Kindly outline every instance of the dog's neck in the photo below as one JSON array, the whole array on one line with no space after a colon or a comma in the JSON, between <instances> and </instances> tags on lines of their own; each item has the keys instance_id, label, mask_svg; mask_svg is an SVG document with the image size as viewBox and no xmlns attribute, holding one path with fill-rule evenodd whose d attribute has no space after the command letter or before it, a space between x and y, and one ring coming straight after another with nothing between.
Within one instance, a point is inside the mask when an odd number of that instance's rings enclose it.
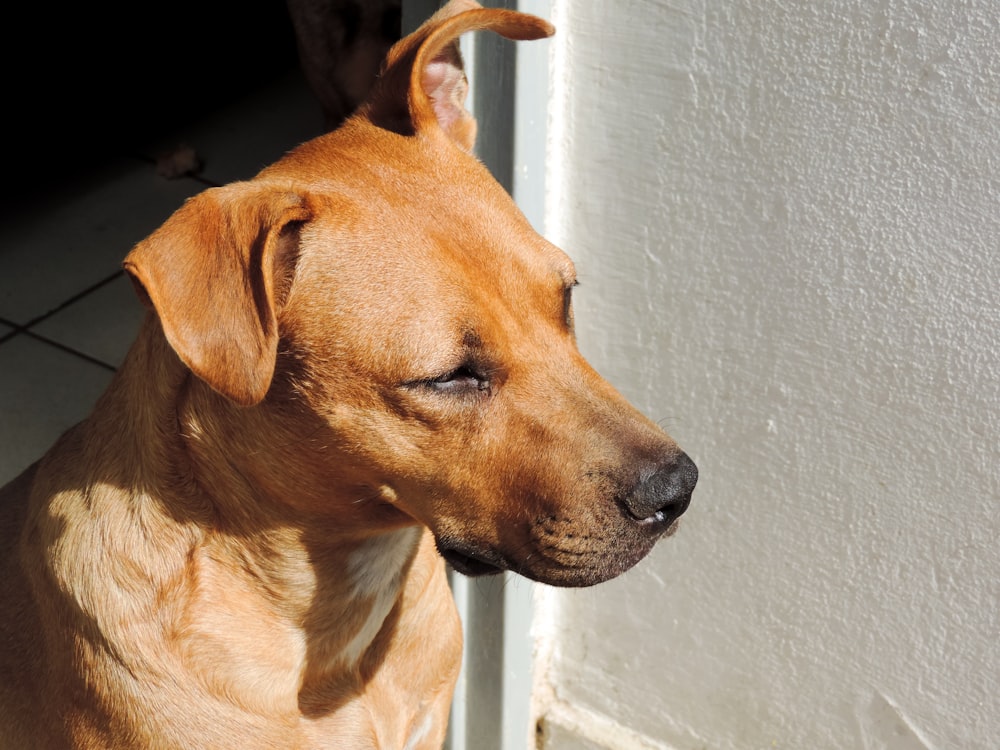
<instances>
[{"instance_id":1,"label":"dog's neck","mask_svg":"<svg viewBox=\"0 0 1000 750\"><path fill-rule=\"evenodd\" d=\"M416 526L371 537L344 548L310 547L298 529L281 529L246 537L225 534L212 536L194 553L194 592L184 614L182 632L175 646L184 657L215 668L206 674L207 688L215 695L237 696L246 709L266 713L277 707L283 712L323 713L337 699L357 687L352 681L364 671L364 664L379 662L410 572L422 531ZM223 661L214 658L220 652L234 655Z\"/></svg>"},{"instance_id":2,"label":"dog's neck","mask_svg":"<svg viewBox=\"0 0 1000 750\"><path fill-rule=\"evenodd\" d=\"M185 367L166 341L155 315L150 314L119 372L116 385L108 389L90 421L92 430L107 436L95 446L95 453L113 453L113 462L92 456L92 462L124 465L132 474L115 478L124 486L151 486L171 488L169 512L184 521L188 515L221 528L243 529L243 521L281 526L324 527L330 544L370 537L375 532L394 531L417 523L394 505L394 490L377 482L339 449L323 420L292 392L278 392L257 406L245 407L232 403L198 379ZM142 372L159 372L159 378L145 378ZM142 442L131 441L128 435L144 435Z\"/></svg>"},{"instance_id":3,"label":"dog's neck","mask_svg":"<svg viewBox=\"0 0 1000 750\"><path fill-rule=\"evenodd\" d=\"M130 388L153 388L127 372L133 367L165 373L153 392L119 394L122 400L99 413L117 415L102 430L108 437L106 450L140 452L131 463L147 475L119 483L123 486L173 488L157 497L158 508L144 508L143 526L153 525L152 517L168 515L190 530L186 562L177 561L193 584L184 602L172 603L170 644L184 659L217 666L207 690L216 694L239 695L248 711L297 710L303 705L328 705L331 692L350 692L346 676L360 674L362 662L378 659L380 632L392 628L393 613L402 596L424 530L407 517L386 508L373 489L357 485L320 487L278 485L275 477L312 476L305 468L296 473L296 463L308 459L302 436L288 432L280 417L281 409L229 406L179 362L153 319L148 321L118 376ZM129 434L121 420L146 423L141 433L152 437L142 445L123 445L120 436ZM220 653L253 655L252 662L215 658ZM287 450L274 451L275 436L284 434ZM285 501L298 495L299 505Z\"/></svg>"}]
</instances>

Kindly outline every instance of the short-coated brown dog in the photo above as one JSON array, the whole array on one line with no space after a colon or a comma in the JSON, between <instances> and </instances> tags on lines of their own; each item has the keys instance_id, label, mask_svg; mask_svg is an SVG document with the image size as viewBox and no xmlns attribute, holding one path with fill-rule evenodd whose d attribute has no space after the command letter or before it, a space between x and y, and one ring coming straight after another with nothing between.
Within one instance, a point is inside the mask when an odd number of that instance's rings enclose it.
<instances>
[{"instance_id":1,"label":"short-coated brown dog","mask_svg":"<svg viewBox=\"0 0 1000 750\"><path fill-rule=\"evenodd\" d=\"M71 748L313 748L414 750L441 747L461 654L461 628L446 581L445 561L469 576L511 571L554 586L586 586L612 578L640 561L688 506L698 471L676 444L628 403L583 360L575 344L570 299L575 270L567 256L537 235L501 187L471 154L476 124L463 107L466 85L456 40L464 32L486 28L512 39L537 39L553 33L549 23L528 15L455 0L392 48L372 95L341 128L298 147L252 180L206 191L191 199L126 257L125 266L150 310L129 355L89 418L66 433L47 454L0 492L4 560L0 585L0 746L19 750Z\"/></svg>"}]
</instances>

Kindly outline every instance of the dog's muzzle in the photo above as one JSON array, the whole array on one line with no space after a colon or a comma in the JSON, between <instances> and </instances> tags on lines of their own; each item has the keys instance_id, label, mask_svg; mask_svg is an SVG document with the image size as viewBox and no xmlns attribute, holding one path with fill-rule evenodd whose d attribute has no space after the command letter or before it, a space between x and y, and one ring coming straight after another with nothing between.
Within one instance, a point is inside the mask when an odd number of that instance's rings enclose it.
<instances>
[{"instance_id":1,"label":"dog's muzzle","mask_svg":"<svg viewBox=\"0 0 1000 750\"><path fill-rule=\"evenodd\" d=\"M633 565L646 554L658 538L674 532L679 517L687 510L698 478L698 469L687 455L680 453L640 475L638 482L610 501L617 523L608 519L606 542L598 542L599 537L592 532L574 527L574 516L542 516L534 525L534 545L536 549L523 560L516 560L491 547L448 535L436 539L439 552L456 571L467 576L484 576L514 570L530 578L555 585L588 585L615 576ZM531 547L522 545L521 552ZM533 556L532 565L526 564Z\"/></svg>"},{"instance_id":2,"label":"dog's muzzle","mask_svg":"<svg viewBox=\"0 0 1000 750\"><path fill-rule=\"evenodd\" d=\"M643 478L630 494L621 498L619 502L628 515L638 523L653 530L667 529L686 511L690 503L692 494L698 479L698 471L696 466L686 454L680 453L673 461L657 468L654 472Z\"/></svg>"}]
</instances>

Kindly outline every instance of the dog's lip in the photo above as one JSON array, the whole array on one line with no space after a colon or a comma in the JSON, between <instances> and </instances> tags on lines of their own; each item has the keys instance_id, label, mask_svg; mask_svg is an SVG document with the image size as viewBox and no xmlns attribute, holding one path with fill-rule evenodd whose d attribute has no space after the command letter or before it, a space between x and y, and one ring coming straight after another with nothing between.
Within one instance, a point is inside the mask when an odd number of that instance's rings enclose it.
<instances>
[{"instance_id":1,"label":"dog's lip","mask_svg":"<svg viewBox=\"0 0 1000 750\"><path fill-rule=\"evenodd\" d=\"M477 550L460 550L452 546L443 545L439 540L438 545L439 553L456 572L469 577L475 577L500 574L507 569L501 560L494 554Z\"/></svg>"},{"instance_id":2,"label":"dog's lip","mask_svg":"<svg viewBox=\"0 0 1000 750\"><path fill-rule=\"evenodd\" d=\"M476 577L496 575L508 571L513 571L532 580L559 586L588 586L617 576L637 563L649 550L653 543L660 538L672 536L678 529L682 519L676 518L671 519L668 514L657 512L648 518L639 520L629 516L629 526L638 532L634 546L642 549L638 555L628 556L627 562L618 566L612 565L614 569L610 574L592 566L560 563L551 560L552 565L532 568L505 557L502 553L489 547L449 534L435 537L437 550L449 566L459 574L469 577Z\"/></svg>"}]
</instances>

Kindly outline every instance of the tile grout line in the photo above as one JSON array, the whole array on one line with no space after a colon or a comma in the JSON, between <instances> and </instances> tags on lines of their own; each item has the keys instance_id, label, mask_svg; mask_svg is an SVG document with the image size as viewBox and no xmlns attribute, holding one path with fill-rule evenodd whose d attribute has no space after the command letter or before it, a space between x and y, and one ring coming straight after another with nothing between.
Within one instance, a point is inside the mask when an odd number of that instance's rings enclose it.
<instances>
[{"instance_id":1,"label":"tile grout line","mask_svg":"<svg viewBox=\"0 0 1000 750\"><path fill-rule=\"evenodd\" d=\"M9 332L0 335L0 346L20 334L26 335L40 342L53 346L77 357L112 371L116 371L117 367L85 353L36 333L30 329L70 306L84 297L120 277L125 272L122 268L114 273L79 292L48 311L22 324L0 317L0 324L12 328ZM196 174L189 174L184 176L209 188L219 187L219 183ZM135 156L135 158L155 165L155 160L145 156Z\"/></svg>"},{"instance_id":2,"label":"tile grout line","mask_svg":"<svg viewBox=\"0 0 1000 750\"><path fill-rule=\"evenodd\" d=\"M77 293L50 310L30 320L24 324L12 324L18 330L24 332L70 306L84 297L115 280L124 274L124 270L120 269L112 274Z\"/></svg>"},{"instance_id":3,"label":"tile grout line","mask_svg":"<svg viewBox=\"0 0 1000 750\"><path fill-rule=\"evenodd\" d=\"M20 335L26 336L44 344L54 347L81 359L113 372L117 371L117 367L90 355L54 340L0 318L0 324L7 325L15 329L0 337L0 346Z\"/></svg>"},{"instance_id":4,"label":"tile grout line","mask_svg":"<svg viewBox=\"0 0 1000 750\"><path fill-rule=\"evenodd\" d=\"M40 342L50 345L91 363L112 371L116 371L116 367L92 356L30 330L34 326L44 321L100 288L117 279L124 274L124 270L119 270L114 273L84 289L48 311L30 320L26 323L20 324L0 317L0 323L12 327L11 331L0 336L0 344L5 343L18 335L23 334Z\"/></svg>"},{"instance_id":5,"label":"tile grout line","mask_svg":"<svg viewBox=\"0 0 1000 750\"><path fill-rule=\"evenodd\" d=\"M27 336L40 342L51 346L98 366L111 372L117 372L117 367L97 358L54 340L41 335L29 330L26 329L17 331L10 335L0 339L0 345L8 339L19 333Z\"/></svg>"}]
</instances>

